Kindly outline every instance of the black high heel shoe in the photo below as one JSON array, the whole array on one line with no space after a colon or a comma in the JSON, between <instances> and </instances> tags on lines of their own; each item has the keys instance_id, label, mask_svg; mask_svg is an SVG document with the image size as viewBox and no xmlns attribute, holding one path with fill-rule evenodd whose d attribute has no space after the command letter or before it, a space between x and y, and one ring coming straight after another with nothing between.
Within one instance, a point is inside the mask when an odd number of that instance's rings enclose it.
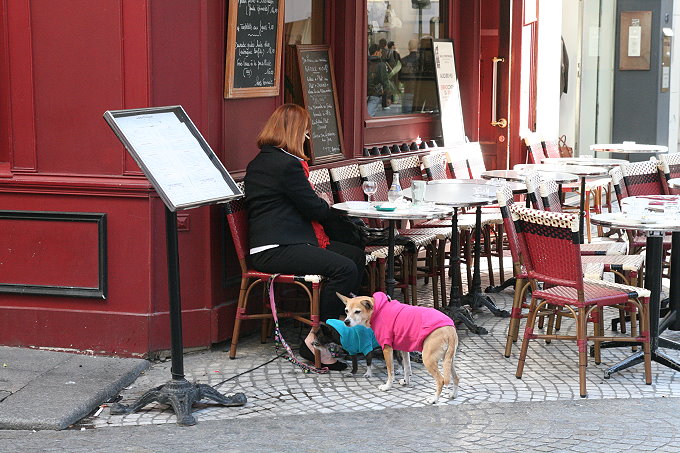
<instances>
[{"instance_id":1,"label":"black high heel shoe","mask_svg":"<svg viewBox=\"0 0 680 453\"><path fill-rule=\"evenodd\" d=\"M314 363L314 355L312 351L308 347L304 341L302 341L299 348L299 355L303 358L313 363ZM334 371L343 371L349 366L345 363L338 360L331 364L327 364L321 363L321 367L324 368L324 367Z\"/></svg>"}]
</instances>

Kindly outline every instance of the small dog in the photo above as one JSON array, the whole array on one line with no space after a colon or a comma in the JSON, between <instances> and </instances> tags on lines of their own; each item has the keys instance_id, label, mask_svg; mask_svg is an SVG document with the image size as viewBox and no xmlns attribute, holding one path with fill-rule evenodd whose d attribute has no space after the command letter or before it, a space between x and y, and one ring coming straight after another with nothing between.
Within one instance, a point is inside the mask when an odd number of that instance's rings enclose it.
<instances>
[{"instance_id":1,"label":"small dog","mask_svg":"<svg viewBox=\"0 0 680 453\"><path fill-rule=\"evenodd\" d=\"M407 305L388 298L386 294L378 292L371 297L364 296L351 298L336 293L345 305L346 318L344 322L347 326L361 325L372 328L379 343L382 347L387 369L388 377L386 383L378 387L384 391L391 389L394 379L393 350L400 350L403 359L404 379L400 380L401 385L410 385L411 370L409 352L422 351L423 363L435 380L435 394L425 400L429 405L437 402L444 386L449 386L453 377L453 387L448 395L451 399L457 396L459 379L454 366L454 359L458 344L458 337L453 321L446 315L432 308ZM439 368L439 362L443 358L442 374Z\"/></svg>"},{"instance_id":2,"label":"small dog","mask_svg":"<svg viewBox=\"0 0 680 453\"><path fill-rule=\"evenodd\" d=\"M313 342L313 346L318 349L323 349L330 350L336 345L342 346L349 355L352 361L352 368L350 376L356 374L358 367L357 358L358 354L363 354L366 359L367 369L363 376L367 378L372 377L372 360L373 356L372 351L379 346L372 331L368 328L359 325L352 327L345 325L343 321L330 319L325 323L321 323L319 329L315 334L316 338Z\"/></svg>"}]
</instances>

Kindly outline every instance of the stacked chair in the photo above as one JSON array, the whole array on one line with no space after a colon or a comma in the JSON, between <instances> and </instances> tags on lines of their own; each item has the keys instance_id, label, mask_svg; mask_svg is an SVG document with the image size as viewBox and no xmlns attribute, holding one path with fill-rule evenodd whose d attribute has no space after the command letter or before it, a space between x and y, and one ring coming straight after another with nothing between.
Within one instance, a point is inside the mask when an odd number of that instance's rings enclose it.
<instances>
[{"instance_id":1,"label":"stacked chair","mask_svg":"<svg viewBox=\"0 0 680 453\"><path fill-rule=\"evenodd\" d=\"M676 189L669 189L667 182L669 179L680 178L680 151L679 153L663 154L658 155L660 160L659 165L664 177L662 180L664 190L666 194L680 194L680 190Z\"/></svg>"}]
</instances>

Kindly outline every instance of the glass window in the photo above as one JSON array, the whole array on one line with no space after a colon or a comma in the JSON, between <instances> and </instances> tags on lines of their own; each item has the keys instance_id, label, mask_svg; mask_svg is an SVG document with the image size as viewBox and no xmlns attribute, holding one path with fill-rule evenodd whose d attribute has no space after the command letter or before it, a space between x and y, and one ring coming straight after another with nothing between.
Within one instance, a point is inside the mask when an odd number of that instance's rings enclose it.
<instances>
[{"instance_id":1,"label":"glass window","mask_svg":"<svg viewBox=\"0 0 680 453\"><path fill-rule=\"evenodd\" d=\"M418 113L432 113L438 111L438 104L432 47L432 38L444 38L445 30L444 22L447 0L367 0L368 32L367 109L368 117L379 117Z\"/></svg>"},{"instance_id":2,"label":"glass window","mask_svg":"<svg viewBox=\"0 0 680 453\"><path fill-rule=\"evenodd\" d=\"M285 11L284 42L289 45L302 44L324 44L324 6L325 0L286 0L285 5Z\"/></svg>"}]
</instances>

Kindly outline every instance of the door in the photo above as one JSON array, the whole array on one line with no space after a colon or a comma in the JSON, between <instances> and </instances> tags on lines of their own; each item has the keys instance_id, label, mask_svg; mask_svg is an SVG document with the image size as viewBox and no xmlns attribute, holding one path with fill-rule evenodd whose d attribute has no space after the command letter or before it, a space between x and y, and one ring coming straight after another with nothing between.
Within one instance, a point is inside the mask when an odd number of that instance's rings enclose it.
<instances>
[{"instance_id":1,"label":"door","mask_svg":"<svg viewBox=\"0 0 680 453\"><path fill-rule=\"evenodd\" d=\"M456 51L460 65L461 93L468 137L472 141L480 141L487 169L500 169L511 168L514 164L522 162L522 149L519 137L519 120L520 54L521 47L510 38L520 36L523 18L523 0L474 0L474 7L470 7L470 2L464 1L458 2L459 23Z\"/></svg>"}]
</instances>

